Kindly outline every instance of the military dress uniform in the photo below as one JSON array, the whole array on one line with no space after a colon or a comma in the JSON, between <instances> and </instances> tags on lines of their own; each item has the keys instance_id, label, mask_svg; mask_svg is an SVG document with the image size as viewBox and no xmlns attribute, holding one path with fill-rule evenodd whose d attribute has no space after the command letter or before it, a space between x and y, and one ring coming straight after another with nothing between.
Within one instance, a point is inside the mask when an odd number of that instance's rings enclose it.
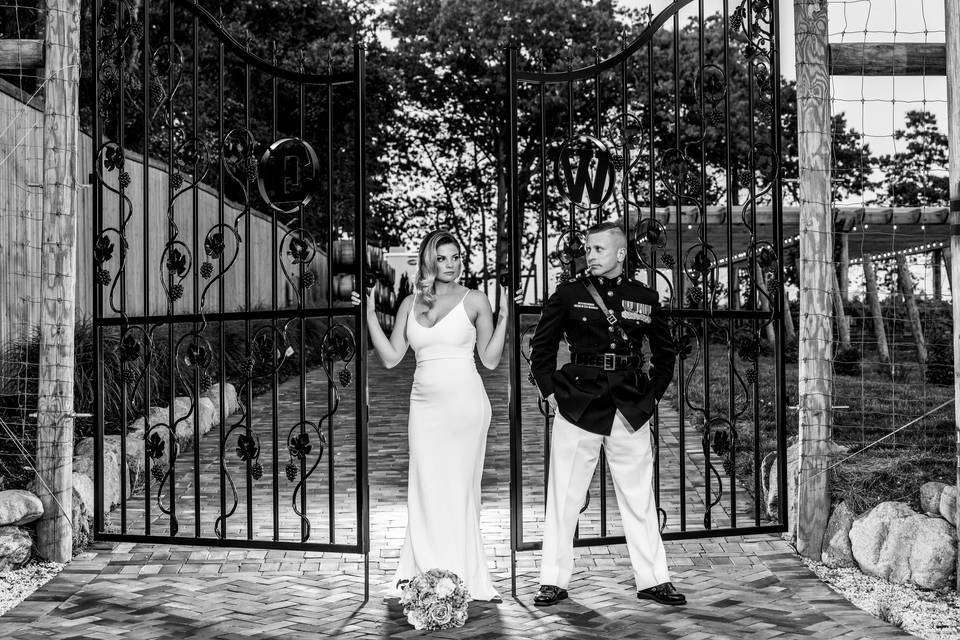
<instances>
[{"instance_id":1,"label":"military dress uniform","mask_svg":"<svg viewBox=\"0 0 960 640\"><path fill-rule=\"evenodd\" d=\"M540 584L567 589L573 569L573 537L580 509L596 467L601 447L605 450L615 489L638 591L670 581L653 492L653 455L648 424L657 404L672 380L677 351L656 291L623 275L613 278L586 276L561 284L545 304L532 342L531 370L542 397L554 394L557 410L553 426ZM583 278L590 278L608 310L619 320L612 325L584 285ZM561 337L567 342L572 360L557 371L557 354ZM642 371L643 361L640 348L644 336L649 340L651 368L649 375Z\"/></svg>"}]
</instances>

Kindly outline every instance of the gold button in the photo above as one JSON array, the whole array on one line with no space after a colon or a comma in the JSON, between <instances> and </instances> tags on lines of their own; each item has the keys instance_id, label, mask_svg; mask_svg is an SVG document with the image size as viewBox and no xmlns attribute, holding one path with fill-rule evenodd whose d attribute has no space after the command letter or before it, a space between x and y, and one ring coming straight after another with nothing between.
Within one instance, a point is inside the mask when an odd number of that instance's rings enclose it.
<instances>
[{"instance_id":1,"label":"gold button","mask_svg":"<svg viewBox=\"0 0 960 640\"><path fill-rule=\"evenodd\" d=\"M611 291L607 291L607 295L608 297L612 297L613 296L613 292Z\"/></svg>"},{"instance_id":2,"label":"gold button","mask_svg":"<svg viewBox=\"0 0 960 640\"><path fill-rule=\"evenodd\" d=\"M587 317L583 316L585 317L582 317L582 321L585 322L587 321Z\"/></svg>"},{"instance_id":3,"label":"gold button","mask_svg":"<svg viewBox=\"0 0 960 640\"><path fill-rule=\"evenodd\" d=\"M608 331L612 333L614 331L614 327L612 326L608 326Z\"/></svg>"},{"instance_id":4,"label":"gold button","mask_svg":"<svg viewBox=\"0 0 960 640\"><path fill-rule=\"evenodd\" d=\"M610 348L615 349L617 345L615 343L611 343L610 346Z\"/></svg>"}]
</instances>

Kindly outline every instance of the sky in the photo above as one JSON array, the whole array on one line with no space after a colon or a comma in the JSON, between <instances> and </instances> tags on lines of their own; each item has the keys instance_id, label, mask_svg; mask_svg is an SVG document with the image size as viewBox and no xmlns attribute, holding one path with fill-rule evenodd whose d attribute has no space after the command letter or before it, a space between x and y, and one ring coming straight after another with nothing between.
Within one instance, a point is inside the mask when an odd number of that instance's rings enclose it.
<instances>
[{"instance_id":1,"label":"sky","mask_svg":"<svg viewBox=\"0 0 960 640\"><path fill-rule=\"evenodd\" d=\"M831 84L832 108L834 113L844 112L847 116L848 125L861 133L875 155L892 153L898 150L892 135L897 128L903 128L905 112L915 109L925 109L936 114L940 130L947 131L946 81L944 77L848 77L832 77ZM944 42L944 0L834 0L829 2L828 27L831 43L884 42ZM779 0L781 44L781 73L788 80L795 79L793 0ZM643 7L650 5L655 15L670 4L672 0L617 0L621 6ZM722 5L721 0L704 0L707 11ZM695 15L697 3L693 1L681 15ZM731 8L737 5L736 0L727 0Z\"/></svg>"}]
</instances>

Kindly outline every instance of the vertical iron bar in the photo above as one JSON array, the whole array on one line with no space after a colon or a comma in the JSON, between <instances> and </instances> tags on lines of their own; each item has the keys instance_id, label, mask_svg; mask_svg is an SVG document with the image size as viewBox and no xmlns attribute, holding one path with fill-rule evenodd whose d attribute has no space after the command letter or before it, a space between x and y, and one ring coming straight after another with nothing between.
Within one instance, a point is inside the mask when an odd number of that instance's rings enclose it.
<instances>
[{"instance_id":1,"label":"vertical iron bar","mask_svg":"<svg viewBox=\"0 0 960 640\"><path fill-rule=\"evenodd\" d=\"M706 148L705 79L705 63L704 0L699 0L698 13L698 58L700 85L699 98L700 126L700 160L700 196L701 210L699 214L698 240L701 245L700 251L706 251L707 244L706 189ZM711 416L710 403L710 384L711 380L710 357L710 333L713 304L713 291L710 280L713 276L713 268L708 272L703 272L701 285L703 294L702 305L704 316L702 320L703 342L703 399L704 427L709 434ZM712 528L712 520L711 505L713 501L712 487L713 477L711 470L711 450L709 446L704 446L705 503L704 526L708 529Z\"/></svg>"},{"instance_id":2,"label":"vertical iron bar","mask_svg":"<svg viewBox=\"0 0 960 640\"><path fill-rule=\"evenodd\" d=\"M506 152L508 203L506 214L510 248L508 267L511 293L519 287L520 279L519 224L517 170L516 164L517 150L517 92L516 79L518 50L512 42L507 49L506 70ZM511 351L509 386L510 445L511 545L511 593L516 596L516 553L523 539L523 506L521 481L522 443L522 419L518 389L519 373L517 359ZM516 345L519 334L519 320L516 313L511 314L509 343ZM504 300L502 304L510 304L509 300Z\"/></svg>"},{"instance_id":3,"label":"vertical iron bar","mask_svg":"<svg viewBox=\"0 0 960 640\"><path fill-rule=\"evenodd\" d=\"M128 253L126 243L126 234L124 196L126 189L120 182L118 198L118 216L117 227L120 231L121 240L119 248L122 258L122 272L118 273L120 293L120 312L123 319L120 335L121 342L126 336L128 328L126 320L126 278ZM117 137L122 157L126 158L125 129L125 73L123 61L124 51L122 45L118 55L120 62L117 66L119 91L118 96L119 100L117 126ZM121 533L127 533L127 482L128 474L126 457L127 451L126 428L121 428L120 433L120 475L121 479L120 486L120 507ZM129 425L127 385L122 381L127 365L121 360L120 369L121 411L121 425ZM123 3L118 3L117 22L115 26L118 30L123 23L123 15L128 10ZM125 161L120 172L126 171L127 167Z\"/></svg>"},{"instance_id":4,"label":"vertical iron bar","mask_svg":"<svg viewBox=\"0 0 960 640\"><path fill-rule=\"evenodd\" d=\"M169 402L168 415L170 429L169 462L169 505L170 535L175 536L176 524L176 501L175 448L176 429L175 402L177 387L175 362L176 358L175 327L175 302L172 296L168 296L167 310L168 314L168 398ZM172 180L175 169L173 138L174 115L173 110L173 66L175 34L174 23L174 0L168 0L168 56L169 64L167 72L167 156L168 188L168 251L173 249L172 241L179 236L174 220L176 210L171 206L175 193ZM173 271L167 269L168 291L172 291L173 284Z\"/></svg>"},{"instance_id":5,"label":"vertical iron bar","mask_svg":"<svg viewBox=\"0 0 960 640\"><path fill-rule=\"evenodd\" d=\"M252 307L251 292L251 275L252 243L251 224L252 212L248 212L244 217L244 307L245 313L249 313ZM247 460L245 481L246 493L247 539L252 540L255 534L253 512L253 484L250 469L251 463ZM244 128L250 132L251 71L249 63L244 63ZM252 376L248 373L245 388L246 394L244 412L245 410L246 433L248 437L252 436L253 382ZM250 358L252 354L250 339L250 332L251 326L249 316L244 320L245 332L246 357ZM278 481L278 468L276 456L276 444L274 441L272 479L275 487ZM247 187L252 188L248 179Z\"/></svg>"},{"instance_id":6,"label":"vertical iron bar","mask_svg":"<svg viewBox=\"0 0 960 640\"><path fill-rule=\"evenodd\" d=\"M102 390L104 379L103 354L102 340L103 296L102 287L92 278L94 309L94 355L96 370L96 383L94 387L95 424L94 455L94 530L98 533L103 532L104 525L103 512L103 478L104 404ZM100 0L93 0L93 24L91 49L94 87L92 103L93 157L94 171L90 178L95 187L91 189L93 205L95 238L98 238L103 228L102 210L103 188L98 176L99 150L101 138L99 99L100 91L99 71L100 59L98 45L100 34L99 16L100 12ZM96 274L99 266L91 250L91 273Z\"/></svg>"},{"instance_id":7,"label":"vertical iron bar","mask_svg":"<svg viewBox=\"0 0 960 640\"><path fill-rule=\"evenodd\" d=\"M736 276L733 259L734 251L733 228L733 198L736 187L731 170L731 146L730 142L731 122L730 110L729 29L729 0L723 0L722 25L724 37L723 46L723 67L725 87L724 100L724 135L726 198L726 211L725 215L727 255L727 305L729 311L734 311L738 305L734 306L733 295L733 283ZM734 319L731 315L727 322L728 334L727 348L728 366L728 418L735 429L736 405L735 401L734 334ZM729 479L730 491L730 526L735 529L737 525L736 496L737 485L736 462L736 439L730 449L731 466L732 472Z\"/></svg>"},{"instance_id":8,"label":"vertical iron bar","mask_svg":"<svg viewBox=\"0 0 960 640\"><path fill-rule=\"evenodd\" d=\"M306 342L305 336L306 324L304 314L306 290L301 285L304 275L304 266L302 261L299 266L299 276L297 296L300 334L299 354L300 366L299 385L300 435L306 434ZM305 140L305 119L304 115L305 103L305 90L302 78L298 82L299 138ZM307 484L306 455L301 460L301 501L300 510L305 519L307 516ZM304 219L304 205L298 206L298 221L301 232L305 232ZM306 522L301 518L301 541L307 541ZM303 51L299 52L299 74L304 74Z\"/></svg>"},{"instance_id":9,"label":"vertical iron bar","mask_svg":"<svg viewBox=\"0 0 960 640\"><path fill-rule=\"evenodd\" d=\"M679 433L680 521L681 532L686 530L686 485L685 406L684 367L682 359L678 363L678 374L677 388L679 423ZM680 28L679 17L675 14L673 18L673 73L675 148L681 151L680 84ZM675 285L678 305L683 308L685 271L682 238L682 204L679 195L675 197L677 261L676 259L677 278ZM684 186L675 184L674 188L679 191Z\"/></svg>"},{"instance_id":10,"label":"vertical iron bar","mask_svg":"<svg viewBox=\"0 0 960 640\"><path fill-rule=\"evenodd\" d=\"M334 322L333 310L333 263L334 229L333 225L334 213L333 186L333 146L332 85L328 83L326 87L327 121L327 201L328 223L328 289L327 317L328 327ZM332 413L327 420L328 475L329 540L331 544L336 543L335 462L335 440L334 421L335 417ZM328 412L335 402L333 380L328 377L327 386ZM332 72L332 66L328 59L328 74Z\"/></svg>"},{"instance_id":11,"label":"vertical iron bar","mask_svg":"<svg viewBox=\"0 0 960 640\"><path fill-rule=\"evenodd\" d=\"M755 133L754 128L755 124L754 81L753 64L749 59L747 63L748 97L748 116L749 120L748 133L750 165L750 215L752 231L752 242L749 254L751 288L750 292L751 310L756 311L759 305L757 275L757 254L756 190ZM758 374L753 384L754 466L754 501L757 502L761 494L760 483L760 450L761 438L759 402L759 355L754 365ZM747 17L745 24L748 40L752 42L753 36L753 13L752 0L747 0ZM754 318L751 322L754 336L759 340L758 331L758 321ZM760 526L760 511L754 508L754 524Z\"/></svg>"},{"instance_id":12,"label":"vertical iron bar","mask_svg":"<svg viewBox=\"0 0 960 640\"><path fill-rule=\"evenodd\" d=\"M273 442L274 481L272 491L273 540L279 540L279 455L280 441L278 407L279 401L278 388L279 384L277 348L272 348L271 399L271 435ZM270 246L271 263L270 272L271 310L273 314L270 323L275 346L277 341L276 326L276 313L278 309L278 296L277 285L279 254L277 244L277 216L271 216L270 235L271 248ZM277 139L277 108L278 80L275 74L271 76L271 143ZM272 44L272 54L271 58L273 65L277 66L277 44L275 40Z\"/></svg>"},{"instance_id":13,"label":"vertical iron bar","mask_svg":"<svg viewBox=\"0 0 960 640\"><path fill-rule=\"evenodd\" d=\"M356 358L356 370L358 383L355 388L355 401L357 421L356 429L357 473L358 482L356 504L359 519L358 526L358 544L364 555L364 600L369 599L369 562L370 540L368 456L367 427L369 417L367 372L363 355ZM356 120L355 124L356 176L355 214L356 218L356 242L362 246L366 245L366 217L368 206L367 199L365 153L366 140L365 123L366 94L365 79L365 48L360 42L354 46L354 63L356 90ZM365 265L362 259L357 261L357 282L362 291L365 274ZM361 328L365 313L364 302L354 309L356 327ZM358 331L360 344L358 354L367 354L367 337L365 331Z\"/></svg>"},{"instance_id":14,"label":"vertical iron bar","mask_svg":"<svg viewBox=\"0 0 960 640\"><path fill-rule=\"evenodd\" d=\"M200 428L199 403L200 397L200 368L194 365L194 444L193 448L194 458L194 503L195 537L201 537L201 491ZM199 301L199 268L198 261L200 254L199 236L201 227L199 216L199 188L194 188L192 195L193 223L193 257L191 264L193 275L193 306L195 313L204 313ZM193 124L193 138L198 141L198 102L199 80L199 49L198 18L194 13L193 22L193 84L192 88ZM194 163L193 174L193 184L198 187L198 165ZM193 331L197 333L197 323L193 322ZM206 321L203 320L203 331L206 327Z\"/></svg>"},{"instance_id":15,"label":"vertical iron bar","mask_svg":"<svg viewBox=\"0 0 960 640\"><path fill-rule=\"evenodd\" d=\"M546 303L549 293L548 260L549 222L547 216L547 195L548 185L546 141L546 83L541 80L538 86L540 147L539 151L541 192L540 205L540 227L543 231L543 236L541 248L541 266L543 275L542 294L540 299L541 309ZM548 463L551 451L550 442L550 417L546 414L543 418L543 429L545 466L549 469ZM541 53L538 68L541 76L544 72L544 61ZM547 480L543 484L543 499L545 505L547 498ZM518 344L515 349L522 349L522 345ZM519 457L522 461L522 450Z\"/></svg>"},{"instance_id":16,"label":"vertical iron bar","mask_svg":"<svg viewBox=\"0 0 960 640\"><path fill-rule=\"evenodd\" d=\"M607 463L605 449L601 448L599 462L600 515L600 528L601 536L606 536L607 530ZM594 76L595 94L594 132L598 139L602 139L601 122L601 73L597 71ZM604 212L602 205L596 209L596 223L603 222ZM600 60L599 47L594 46L594 64L598 67Z\"/></svg>"},{"instance_id":17,"label":"vertical iron bar","mask_svg":"<svg viewBox=\"0 0 960 640\"><path fill-rule=\"evenodd\" d=\"M647 84L648 124L649 138L648 145L649 217L656 220L656 194L654 134L655 116L655 94L654 89L655 79L653 63L653 39L647 44ZM660 509L660 469L659 404L654 407L653 422L652 426L654 441L656 445L654 449L654 483L655 503ZM654 261L648 273L648 285L655 290L659 292L657 282L658 267ZM656 253L651 252L652 260L656 260ZM637 215L639 222L640 211L638 207ZM678 390L677 397L681 398Z\"/></svg>"},{"instance_id":18,"label":"vertical iron bar","mask_svg":"<svg viewBox=\"0 0 960 640\"><path fill-rule=\"evenodd\" d=\"M142 227L142 260L143 282L142 317L152 316L152 299L150 295L150 236L151 225L150 212L150 162L152 155L150 143L152 113L150 99L152 49L150 45L150 15L148 3L143 3L143 24L144 28L143 43L143 78L142 89L144 109L143 114L144 136L143 140L142 189L143 206ZM152 339L154 326L144 326L144 335L148 336L144 351L144 406L148 419L151 413L152 365ZM151 535L151 457L144 455L144 535ZM145 450L151 427L146 420L143 434ZM99 140L98 135L95 131L93 140ZM98 415L102 415L102 411L98 411Z\"/></svg>"},{"instance_id":19,"label":"vertical iron bar","mask_svg":"<svg viewBox=\"0 0 960 640\"><path fill-rule=\"evenodd\" d=\"M786 422L785 408L786 402L786 382L784 358L783 354L785 338L784 330L785 320L784 313L790 313L789 305L785 303L785 297L782 283L784 263L783 245L782 194L782 126L780 106L780 49L779 14L777 3L771 3L771 62L772 66L771 79L772 118L771 129L774 151L774 159L778 166L778 171L775 180L772 204L774 239L778 255L778 279L781 283L776 292L776 307L780 312L777 322L776 371L777 385L776 410L777 420L776 429L778 457L778 486L787 487L786 461L787 455ZM780 525L786 527L788 523L787 492L780 492L778 499L778 520Z\"/></svg>"},{"instance_id":20,"label":"vertical iron bar","mask_svg":"<svg viewBox=\"0 0 960 640\"><path fill-rule=\"evenodd\" d=\"M224 453L226 449L224 441L226 430L226 412L224 386L226 381L225 358L225 323L222 319L218 324L219 344L219 361L218 365L219 403L218 411L219 421L218 471L220 492L221 537L227 539L226 481ZM224 133L224 47L222 38L218 38L218 142L222 149ZM224 186L224 162L222 150L218 150L218 224L223 225L225 215ZM218 260L218 312L223 313L225 309L224 274L224 255L222 252ZM222 6L218 15L222 19Z\"/></svg>"}]
</instances>

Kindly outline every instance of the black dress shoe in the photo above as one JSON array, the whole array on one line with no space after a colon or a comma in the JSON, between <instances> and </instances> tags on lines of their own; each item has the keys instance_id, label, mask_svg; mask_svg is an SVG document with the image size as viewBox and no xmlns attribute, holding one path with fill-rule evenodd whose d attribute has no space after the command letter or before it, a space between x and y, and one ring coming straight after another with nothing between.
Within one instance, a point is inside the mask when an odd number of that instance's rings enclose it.
<instances>
[{"instance_id":1,"label":"black dress shoe","mask_svg":"<svg viewBox=\"0 0 960 640\"><path fill-rule=\"evenodd\" d=\"M684 595L678 592L670 582L666 582L643 590L638 591L637 596L640 599L648 599L664 605L681 605L686 604L686 599Z\"/></svg>"},{"instance_id":2,"label":"black dress shoe","mask_svg":"<svg viewBox=\"0 0 960 640\"><path fill-rule=\"evenodd\" d=\"M550 585L541 585L534 599L535 606L548 606L553 605L562 600L568 597L567 591L556 586Z\"/></svg>"}]
</instances>

